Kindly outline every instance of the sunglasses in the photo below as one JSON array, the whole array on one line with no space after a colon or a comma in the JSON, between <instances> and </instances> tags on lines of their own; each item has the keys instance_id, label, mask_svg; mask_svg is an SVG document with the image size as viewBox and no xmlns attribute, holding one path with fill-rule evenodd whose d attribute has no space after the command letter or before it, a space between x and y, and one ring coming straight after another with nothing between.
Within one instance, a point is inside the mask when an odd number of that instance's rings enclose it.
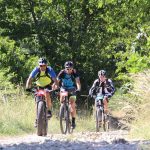
<instances>
[{"instance_id":1,"label":"sunglasses","mask_svg":"<svg viewBox=\"0 0 150 150\"><path fill-rule=\"evenodd\" d=\"M40 67L45 67L47 65L40 65Z\"/></svg>"},{"instance_id":2,"label":"sunglasses","mask_svg":"<svg viewBox=\"0 0 150 150\"><path fill-rule=\"evenodd\" d=\"M99 75L99 77L105 77L105 75Z\"/></svg>"},{"instance_id":3,"label":"sunglasses","mask_svg":"<svg viewBox=\"0 0 150 150\"><path fill-rule=\"evenodd\" d=\"M73 70L73 68L66 68L66 70Z\"/></svg>"}]
</instances>

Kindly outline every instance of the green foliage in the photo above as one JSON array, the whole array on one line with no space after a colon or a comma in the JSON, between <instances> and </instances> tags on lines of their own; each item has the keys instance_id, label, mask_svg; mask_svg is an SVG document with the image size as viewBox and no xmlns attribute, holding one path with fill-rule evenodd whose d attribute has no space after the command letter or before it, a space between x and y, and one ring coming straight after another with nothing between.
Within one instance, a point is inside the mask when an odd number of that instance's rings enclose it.
<instances>
[{"instance_id":1,"label":"green foliage","mask_svg":"<svg viewBox=\"0 0 150 150\"><path fill-rule=\"evenodd\" d=\"M128 72L133 73L141 72L142 71L146 69L150 66L149 62L149 58L146 56L141 57L138 53L134 53L136 54L130 56L129 60L127 62L127 67L126 67L128 71Z\"/></svg>"},{"instance_id":2,"label":"green foliage","mask_svg":"<svg viewBox=\"0 0 150 150\"><path fill-rule=\"evenodd\" d=\"M9 80L12 81L14 83L20 83L26 79L28 75L31 70L31 68L35 67L37 64L38 57L33 56L29 57L24 54L23 51L26 49L22 49L16 46L16 42L14 40L10 40L10 39L6 37L7 38L0 37L0 56L1 54L0 61L1 62L0 65L2 69L3 67L4 76L6 76L8 81Z\"/></svg>"},{"instance_id":3,"label":"green foliage","mask_svg":"<svg viewBox=\"0 0 150 150\"><path fill-rule=\"evenodd\" d=\"M63 68L63 65L66 60L71 60L75 63L75 67L80 72L82 87L82 91L87 94L90 86L97 75L98 70L103 69L107 70L109 77L116 81L115 86L122 87L120 90L120 95L131 91L134 85L128 73L137 73L147 69L150 67L150 39L149 35L150 31L150 15L149 11L150 5L150 0L136 0L132 1L126 0L122 0L118 1L114 0L86 0L78 1L40 0L16 0L10 1L4 0L0 0L0 74L1 90L7 89L1 92L1 98L5 93L11 100L14 93L13 88L13 84L17 85L25 82L32 69L37 65L37 61L39 57L43 56L47 58L50 64L55 69L57 73ZM18 129L13 132L23 132L21 128L29 127L29 131L33 131L33 127L31 127L31 122L28 124L20 122L13 112L15 109L11 112L15 117L12 118L16 121L9 121L3 124L6 120L5 118L1 118L0 127L4 133L10 133L10 123L13 127ZM6 111L6 107L0 109L1 112ZM10 118L8 111L4 117ZM19 105L23 110L28 108ZM6 92L11 92L9 97ZM137 102L141 101L135 98ZM9 105L8 108L11 109Z\"/></svg>"},{"instance_id":4,"label":"green foliage","mask_svg":"<svg viewBox=\"0 0 150 150\"><path fill-rule=\"evenodd\" d=\"M0 88L1 90L6 89L11 89L15 86L9 81L9 77L5 75L6 71L7 70L0 70Z\"/></svg>"},{"instance_id":5,"label":"green foliage","mask_svg":"<svg viewBox=\"0 0 150 150\"><path fill-rule=\"evenodd\" d=\"M149 58L149 56L142 56L137 52L131 52L130 53L126 53L122 54L121 58L122 60L121 62L120 60L117 64L118 67L116 71L118 72L122 72L124 70L129 73L135 73L140 72L150 67ZM118 57L119 56L120 58L120 55L116 56Z\"/></svg>"},{"instance_id":6,"label":"green foliage","mask_svg":"<svg viewBox=\"0 0 150 150\"><path fill-rule=\"evenodd\" d=\"M9 1L1 0L0 3L1 6L0 11L0 33L1 37L0 41L0 60L2 68L6 68L12 82L17 83L24 82L32 68L37 65L30 61L37 61L38 57L45 56L49 61L53 68L54 67L57 73L63 66L63 65L66 60L74 60L75 66L80 72L83 90L86 91L88 86L90 86L93 81L97 76L97 71L103 68L107 70L109 77L115 78L118 75L129 72L138 72L149 67L149 44L150 42L148 34L150 30L149 25L149 8L150 4L148 0L144 1L143 0L129 1L101 0L95 1L91 0L87 1L64 1L42 0L44 1L32 0L28 1L22 0Z\"/></svg>"}]
</instances>

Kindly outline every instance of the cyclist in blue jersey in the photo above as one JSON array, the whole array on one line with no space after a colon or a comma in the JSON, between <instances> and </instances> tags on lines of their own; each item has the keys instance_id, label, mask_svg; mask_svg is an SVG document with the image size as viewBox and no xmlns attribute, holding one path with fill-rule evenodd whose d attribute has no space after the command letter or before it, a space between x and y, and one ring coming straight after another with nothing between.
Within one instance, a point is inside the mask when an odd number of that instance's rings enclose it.
<instances>
[{"instance_id":1,"label":"cyclist in blue jersey","mask_svg":"<svg viewBox=\"0 0 150 150\"><path fill-rule=\"evenodd\" d=\"M30 91L32 84L33 79L34 79L37 81L35 82L38 88L45 89L45 97L48 110L47 115L48 119L49 118L52 116L51 107L52 106L50 94L46 89L51 90L52 86L51 88L52 81L57 85L57 89L59 86L58 81L57 81L55 72L52 67L48 66L47 65L47 60L44 58L40 58L38 62L38 64L39 66L34 68L32 72L30 74L27 80L26 85L26 90L29 91Z\"/></svg>"},{"instance_id":2,"label":"cyclist in blue jersey","mask_svg":"<svg viewBox=\"0 0 150 150\"><path fill-rule=\"evenodd\" d=\"M64 65L65 69L61 70L58 75L57 78L58 82L60 83L60 102L63 102L64 97L61 94L61 92L66 91L70 92L71 94L70 99L69 97L69 101L71 105L71 108L72 112L71 110L72 124L72 128L75 128L76 124L75 125L76 109L76 102L75 104L76 99L76 95L78 95L79 94L81 89L81 85L79 76L77 72L73 67L73 62L71 61L66 61Z\"/></svg>"}]
</instances>

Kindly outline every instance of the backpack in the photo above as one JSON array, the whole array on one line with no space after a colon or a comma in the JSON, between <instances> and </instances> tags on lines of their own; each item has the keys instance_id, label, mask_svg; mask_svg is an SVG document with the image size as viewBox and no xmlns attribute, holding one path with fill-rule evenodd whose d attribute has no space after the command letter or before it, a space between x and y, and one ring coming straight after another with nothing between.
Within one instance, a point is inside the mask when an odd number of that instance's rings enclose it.
<instances>
[{"instance_id":1,"label":"backpack","mask_svg":"<svg viewBox=\"0 0 150 150\"><path fill-rule=\"evenodd\" d=\"M37 67L39 71L37 75L36 76L36 80L35 78L36 82L40 77L43 77L48 76L46 77L51 78L49 74L48 73L48 67L46 67L46 70L44 75L40 76L41 72L40 68L38 67Z\"/></svg>"},{"instance_id":2,"label":"backpack","mask_svg":"<svg viewBox=\"0 0 150 150\"><path fill-rule=\"evenodd\" d=\"M76 70L74 68L73 71L71 74L71 78L73 82L75 84L75 76ZM59 74L61 74L61 78L64 78L65 74L65 69L61 70ZM62 81L60 81L60 86L62 83ZM59 75L58 74L58 76L59 76ZM74 85L74 86L75 86L75 85Z\"/></svg>"}]
</instances>

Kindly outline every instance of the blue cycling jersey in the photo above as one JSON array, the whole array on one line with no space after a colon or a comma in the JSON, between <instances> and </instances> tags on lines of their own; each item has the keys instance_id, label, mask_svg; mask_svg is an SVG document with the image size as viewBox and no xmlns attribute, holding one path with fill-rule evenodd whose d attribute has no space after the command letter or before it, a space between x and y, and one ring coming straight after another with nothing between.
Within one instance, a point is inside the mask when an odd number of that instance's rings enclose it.
<instances>
[{"instance_id":1,"label":"blue cycling jersey","mask_svg":"<svg viewBox=\"0 0 150 150\"><path fill-rule=\"evenodd\" d=\"M58 80L62 81L61 82L61 87L67 90L68 89L75 89L76 87L75 79L80 77L79 76L76 72L73 71L71 74L68 74L64 71L66 70L64 70L60 71L60 73L58 75Z\"/></svg>"}]
</instances>

